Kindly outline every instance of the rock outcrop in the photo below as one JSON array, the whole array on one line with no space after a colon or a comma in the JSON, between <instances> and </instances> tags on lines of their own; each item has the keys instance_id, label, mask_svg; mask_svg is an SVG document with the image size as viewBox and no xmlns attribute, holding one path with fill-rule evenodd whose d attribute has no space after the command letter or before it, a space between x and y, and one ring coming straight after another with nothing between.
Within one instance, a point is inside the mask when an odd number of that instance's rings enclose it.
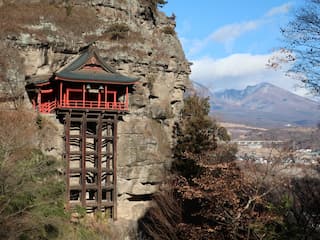
<instances>
[{"instance_id":1,"label":"rock outcrop","mask_svg":"<svg viewBox=\"0 0 320 240\"><path fill-rule=\"evenodd\" d=\"M118 218L136 221L143 213L149 203L150 195L156 191L171 163L171 148L175 142L172 136L174 124L178 121L183 104L184 91L189 83L188 77L190 72L190 68L174 30L176 21L157 10L157 1L137 0L103 0L51 1L35 0L31 1L7 0L0 0L0 15L5 16L0 24L1 29L0 74L0 98L15 101L23 98L25 104L31 107L24 89L26 81L31 81L39 76L50 75L69 62L84 47L93 44L98 48L102 57L119 72L123 74L140 78L139 84L135 86L134 92L130 96L130 113L124 116L118 127L118 164L117 168L118 184ZM53 142L50 149L57 153L62 153L64 149L56 149L64 144Z\"/></svg>"}]
</instances>

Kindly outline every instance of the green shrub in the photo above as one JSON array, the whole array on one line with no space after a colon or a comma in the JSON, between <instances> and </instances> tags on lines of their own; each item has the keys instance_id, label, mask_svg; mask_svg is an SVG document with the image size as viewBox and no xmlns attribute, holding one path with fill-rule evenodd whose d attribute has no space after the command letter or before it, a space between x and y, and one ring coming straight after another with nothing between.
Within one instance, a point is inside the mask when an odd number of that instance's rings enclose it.
<instances>
[{"instance_id":1,"label":"green shrub","mask_svg":"<svg viewBox=\"0 0 320 240\"><path fill-rule=\"evenodd\" d=\"M38 239L42 238L51 239L59 236L59 228L63 226L63 222L67 219L64 212L63 203L64 183L58 176L56 169L56 159L45 156L39 151L30 149L28 153L26 153L14 162L9 162L11 158L8 158L3 155L0 156L0 163L1 167L0 172L0 180L1 184L0 191L0 203L1 207L0 222L0 239L9 239L13 237L25 239Z\"/></svg>"},{"instance_id":2,"label":"green shrub","mask_svg":"<svg viewBox=\"0 0 320 240\"><path fill-rule=\"evenodd\" d=\"M199 175L201 172L201 168L198 163L202 157L204 152L210 149L215 149L216 145L216 141L212 134L212 122L208 116L209 110L209 104L207 99L203 99L196 95L186 98L182 116L183 121L178 125L176 125L175 133L177 137L177 142L175 148L173 149L174 155L174 160L172 164L172 171L189 179Z\"/></svg>"},{"instance_id":3,"label":"green shrub","mask_svg":"<svg viewBox=\"0 0 320 240\"><path fill-rule=\"evenodd\" d=\"M182 115L182 123L176 127L177 143L173 150L174 152L175 159L172 165L172 170L190 180L192 178L200 175L203 169L200 165L204 164L210 164L220 162L228 162L233 161L236 152L236 148L228 145L227 143L221 144L225 141L229 141L230 139L226 129L218 125L209 115L210 109L209 98L203 98L197 95L191 95L186 98L184 102L185 103ZM218 142L223 142L218 146Z\"/></svg>"},{"instance_id":4,"label":"green shrub","mask_svg":"<svg viewBox=\"0 0 320 240\"><path fill-rule=\"evenodd\" d=\"M59 229L63 226L67 218L64 212L64 194L65 188L63 179L57 170L59 163L54 157L44 155L41 151L37 149L37 144L39 140L39 128L36 122L37 119L35 114L25 111L6 111L2 110L0 117L0 239L50 239L57 238L61 233Z\"/></svg>"}]
</instances>

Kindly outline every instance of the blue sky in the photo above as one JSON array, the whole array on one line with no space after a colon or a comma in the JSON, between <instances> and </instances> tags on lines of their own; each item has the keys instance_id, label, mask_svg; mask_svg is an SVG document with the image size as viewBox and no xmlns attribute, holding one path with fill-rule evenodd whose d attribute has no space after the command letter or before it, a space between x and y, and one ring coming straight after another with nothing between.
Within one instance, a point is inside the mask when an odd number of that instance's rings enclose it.
<instances>
[{"instance_id":1,"label":"blue sky","mask_svg":"<svg viewBox=\"0 0 320 240\"><path fill-rule=\"evenodd\" d=\"M302 88L296 87L299 82L284 75L286 67L275 71L267 67L268 60L280 53L277 50L283 45L281 38L280 27L285 27L288 22L292 17L294 12L298 6L302 4L304 0L241 0L237 1L231 0L201 0L197 1L185 0L168 0L168 2L162 9L169 17L173 12L176 16L176 31L184 49L187 59L194 63L191 67L192 73L190 79L203 84L214 91L229 88L242 89L248 85L252 85L264 82L268 82L301 95L303 95L307 92Z\"/></svg>"}]
</instances>

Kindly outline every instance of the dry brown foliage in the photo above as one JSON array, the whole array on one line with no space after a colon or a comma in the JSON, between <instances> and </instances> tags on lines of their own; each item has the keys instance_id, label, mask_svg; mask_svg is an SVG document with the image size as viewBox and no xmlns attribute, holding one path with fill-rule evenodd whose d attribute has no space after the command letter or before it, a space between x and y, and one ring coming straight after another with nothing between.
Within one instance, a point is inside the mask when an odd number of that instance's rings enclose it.
<instances>
[{"instance_id":1,"label":"dry brown foliage","mask_svg":"<svg viewBox=\"0 0 320 240\"><path fill-rule=\"evenodd\" d=\"M291 157L292 151L271 151L266 163L256 163L254 159L238 162L233 159L237 148L227 143L228 137L223 129L213 122L209 122L206 100L192 95L185 103L185 108L183 113L184 121L181 128L177 128L178 139L175 154L176 159L173 163L173 169L177 177L172 186L174 190L174 197L181 207L182 211L182 217L175 230L174 239L200 240L213 239L261 240L282 239L298 240L303 239L319 239L316 237L319 230L319 211L316 203L319 199L319 180L311 179L300 179L292 180L292 172L290 176L290 165L282 161ZM157 214L149 215L150 220L146 224L160 225L157 220L166 221L167 217L159 218ZM166 234L163 230L156 233ZM161 211L162 206L154 211Z\"/></svg>"},{"instance_id":2,"label":"dry brown foliage","mask_svg":"<svg viewBox=\"0 0 320 240\"><path fill-rule=\"evenodd\" d=\"M45 38L49 33L63 37L67 37L68 34L73 34L81 37L82 33L94 30L99 22L94 9L81 6L74 5L67 6L60 3L50 3L50 1L42 1L39 3L5 3L0 9L0 23L1 33L0 37L5 37L9 35L16 36L23 32L33 33L40 39ZM39 29L33 28L29 28L33 25L40 25L42 22L45 26ZM47 23L52 23L57 27L57 31L53 31Z\"/></svg>"},{"instance_id":3,"label":"dry brown foliage","mask_svg":"<svg viewBox=\"0 0 320 240\"><path fill-rule=\"evenodd\" d=\"M37 127L35 123L36 115L27 111L5 110L1 110L0 119L0 148L2 151L4 159L18 159L21 153L23 155L26 149L30 149L36 146L37 140L37 135L35 134L37 131Z\"/></svg>"},{"instance_id":4,"label":"dry brown foliage","mask_svg":"<svg viewBox=\"0 0 320 240\"><path fill-rule=\"evenodd\" d=\"M45 156L38 148L40 137L38 133L39 129L36 123L36 115L32 112L21 109L17 110L5 110L1 109L0 120L0 239L40 239L40 237L49 234L58 235L57 227L60 223L63 215L63 208L61 200L62 196L63 185L56 170L57 164L56 158Z\"/></svg>"},{"instance_id":5,"label":"dry brown foliage","mask_svg":"<svg viewBox=\"0 0 320 240\"><path fill-rule=\"evenodd\" d=\"M129 28L127 24L121 23L116 23L111 25L110 25L106 31L106 34L109 35L111 40L117 40L126 38L127 35L128 37Z\"/></svg>"},{"instance_id":6,"label":"dry brown foliage","mask_svg":"<svg viewBox=\"0 0 320 240\"><path fill-rule=\"evenodd\" d=\"M259 239L268 234L272 234L272 232L268 233L266 229L275 227L283 220L267 208L267 203L265 199L266 188L256 189L255 183L244 178L240 170L235 163L223 163L206 167L204 172L198 178L194 178L191 182L187 182L185 178L181 178L176 187L177 192L180 193L180 201L182 202L184 213L183 217L184 219L183 223L179 225L179 235L180 239Z\"/></svg>"},{"instance_id":7,"label":"dry brown foliage","mask_svg":"<svg viewBox=\"0 0 320 240\"><path fill-rule=\"evenodd\" d=\"M176 233L176 226L181 220L181 211L180 207L177 202L172 189L165 189L155 194L153 198L153 207L149 208L144 217L140 219L138 223L139 225L140 236L139 239L167 240L174 240L178 239Z\"/></svg>"}]
</instances>

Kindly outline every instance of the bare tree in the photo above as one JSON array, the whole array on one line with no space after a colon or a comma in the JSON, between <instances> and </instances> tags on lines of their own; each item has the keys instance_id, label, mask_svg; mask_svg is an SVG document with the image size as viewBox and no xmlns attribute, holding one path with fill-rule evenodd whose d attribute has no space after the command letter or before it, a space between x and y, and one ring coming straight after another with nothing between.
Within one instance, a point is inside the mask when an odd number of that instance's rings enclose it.
<instances>
[{"instance_id":1,"label":"bare tree","mask_svg":"<svg viewBox=\"0 0 320 240\"><path fill-rule=\"evenodd\" d=\"M293 63L288 72L293 74L302 82L304 86L311 90L315 94L320 94L320 49L319 45L320 37L320 0L306 0L304 6L297 10L292 21L285 27L281 29L285 42L285 46L283 51L286 55L285 60Z\"/></svg>"}]
</instances>

